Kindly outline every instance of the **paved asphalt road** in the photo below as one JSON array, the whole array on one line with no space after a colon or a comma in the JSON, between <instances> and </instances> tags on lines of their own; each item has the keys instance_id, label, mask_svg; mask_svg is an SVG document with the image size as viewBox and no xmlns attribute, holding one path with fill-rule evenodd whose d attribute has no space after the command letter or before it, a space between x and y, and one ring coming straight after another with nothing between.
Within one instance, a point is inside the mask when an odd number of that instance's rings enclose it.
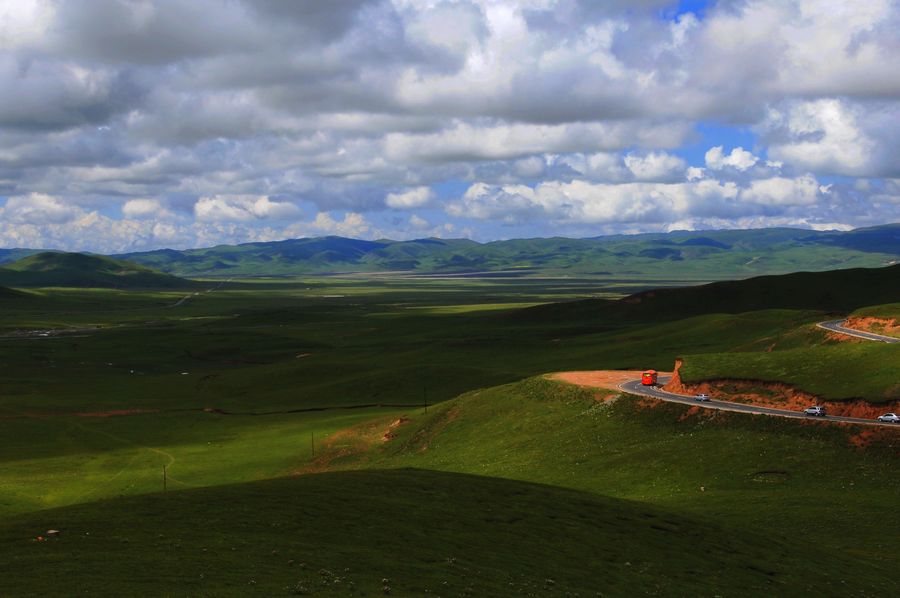
<instances>
[{"instance_id":1,"label":"paved asphalt road","mask_svg":"<svg viewBox=\"0 0 900 598\"><path fill-rule=\"evenodd\" d=\"M900 338L891 337L857 330L844 327L845 320L836 320L818 323L818 327L834 332L868 340L879 342L896 343L900 342Z\"/></svg>"},{"instance_id":2,"label":"paved asphalt road","mask_svg":"<svg viewBox=\"0 0 900 598\"><path fill-rule=\"evenodd\" d=\"M663 391L659 387L643 386L639 379L621 384L619 388L628 393L652 397L666 401L699 406L705 408L756 414L806 419L820 419L831 421L868 425L891 426L900 430L900 424L888 423L882 423L875 420L848 417L830 416L821 417L813 416L807 416L801 412L714 400L703 402L696 401L694 396L684 395ZM660 387L669 381L670 377L659 377Z\"/></svg>"}]
</instances>

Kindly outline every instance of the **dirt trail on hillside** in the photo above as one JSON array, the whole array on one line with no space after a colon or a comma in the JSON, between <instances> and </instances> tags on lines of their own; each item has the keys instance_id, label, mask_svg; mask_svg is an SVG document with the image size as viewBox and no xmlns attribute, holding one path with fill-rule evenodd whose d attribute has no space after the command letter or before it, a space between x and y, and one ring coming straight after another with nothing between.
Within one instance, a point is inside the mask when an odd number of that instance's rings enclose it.
<instances>
[{"instance_id":1,"label":"dirt trail on hillside","mask_svg":"<svg viewBox=\"0 0 900 598\"><path fill-rule=\"evenodd\" d=\"M737 380L731 379L707 381L696 383L685 383L680 376L681 360L676 360L674 372L671 379L662 389L669 392L687 395L702 393L708 394L713 399L760 406L800 411L812 405L820 405L825 406L829 415L872 419L886 412L897 412L900 408L900 401L876 404L860 400L854 401L825 401L816 395L795 388L784 383L749 380Z\"/></svg>"},{"instance_id":2,"label":"dirt trail on hillside","mask_svg":"<svg viewBox=\"0 0 900 598\"><path fill-rule=\"evenodd\" d=\"M373 420L367 421L333 432L317 443L315 455L311 457L309 461L298 468L291 471L291 475L302 475L312 473L320 473L333 470L338 464L350 465L355 460L370 452L374 447L389 441L396 437L395 431L400 427L410 422L409 418L392 416L387 418L379 417Z\"/></svg>"}]
</instances>

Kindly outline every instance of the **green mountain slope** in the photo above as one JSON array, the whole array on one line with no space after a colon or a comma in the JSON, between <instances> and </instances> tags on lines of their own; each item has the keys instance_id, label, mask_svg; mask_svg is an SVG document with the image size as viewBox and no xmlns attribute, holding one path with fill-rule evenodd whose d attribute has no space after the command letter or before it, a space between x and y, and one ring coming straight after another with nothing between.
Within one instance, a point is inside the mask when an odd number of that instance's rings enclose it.
<instances>
[{"instance_id":1,"label":"green mountain slope","mask_svg":"<svg viewBox=\"0 0 900 598\"><path fill-rule=\"evenodd\" d=\"M352 460L334 450L334 467L411 467L486 475L537 482L642 502L729 527L737 538L749 531L767 536L774 544L796 541L796 546L778 558L784 563L799 556L809 563L819 561L807 551L824 550L830 563L812 569L832 573L843 568L850 586L858 582L892 584L889 572L900 563L900 537L885 540L882 526L900 524L900 518L893 507L900 493L900 480L892 475L900 456L893 447L897 432L889 429L864 452L853 445L862 429L724 412L703 412L694 407L622 397L601 403L594 391L538 378L473 392L410 417L412 421L393 430L395 437ZM698 546L691 554L702 562L705 549ZM882 569L880 575L862 571L868 565ZM773 592L780 595L798 593L797 587Z\"/></svg>"},{"instance_id":2,"label":"green mountain slope","mask_svg":"<svg viewBox=\"0 0 900 598\"><path fill-rule=\"evenodd\" d=\"M684 314L725 312L737 313L759 309L813 309L831 311L848 311L862 306L891 302L900 299L900 264L883 268L837 270L825 272L801 272L777 276L767 276L737 281L724 281L701 286L643 292L622 300L636 309Z\"/></svg>"},{"instance_id":3,"label":"green mountain slope","mask_svg":"<svg viewBox=\"0 0 900 598\"><path fill-rule=\"evenodd\" d=\"M629 320L662 321L704 314L723 313L734 314L767 309L815 310L844 313L866 306L900 301L900 264L882 268L861 268L820 272L802 272L773 276L766 276L736 281L725 281L689 287L645 291L617 300L590 299L566 303L546 304L523 310L513 317L525 320L584 320L603 314L604 319L614 316Z\"/></svg>"},{"instance_id":4,"label":"green mountain slope","mask_svg":"<svg viewBox=\"0 0 900 598\"><path fill-rule=\"evenodd\" d=\"M0 264L10 263L36 253L40 253L42 251L35 249L26 249L16 248L14 249L0 249Z\"/></svg>"},{"instance_id":5,"label":"green mountain slope","mask_svg":"<svg viewBox=\"0 0 900 598\"><path fill-rule=\"evenodd\" d=\"M831 346L822 346L766 352L752 352L685 355L681 373L682 380L691 383L713 380L745 380L784 383L813 394L825 400L847 400L860 399L873 403L900 401L900 346L875 342L841 343Z\"/></svg>"},{"instance_id":6,"label":"green mountain slope","mask_svg":"<svg viewBox=\"0 0 900 598\"><path fill-rule=\"evenodd\" d=\"M112 500L21 516L0 523L0 551L7 566L18 574L0 577L0 593L7 596L53 594L63 578L67 593L97 595L215 595L418 596L595 595L676 594L747 596L799 590L825 595L840 589L844 595L876 594L882 585L870 565L752 533L740 532L648 505L558 488L515 481L419 470L398 470L324 474ZM59 537L41 543L30 540L50 527L61 530ZM818 563L814 569L803 566L808 559Z\"/></svg>"},{"instance_id":7,"label":"green mountain slope","mask_svg":"<svg viewBox=\"0 0 900 598\"><path fill-rule=\"evenodd\" d=\"M26 296L22 293L5 287L0 287L0 300L7 299L22 298L20 297Z\"/></svg>"},{"instance_id":8,"label":"green mountain slope","mask_svg":"<svg viewBox=\"0 0 900 598\"><path fill-rule=\"evenodd\" d=\"M190 282L171 275L165 274L137 264L105 257L75 253L43 252L26 257L0 268L0 284L15 287L46 287L50 286L71 287L142 288L174 288L190 286Z\"/></svg>"},{"instance_id":9,"label":"green mountain slope","mask_svg":"<svg viewBox=\"0 0 900 598\"><path fill-rule=\"evenodd\" d=\"M429 273L450 273L509 270L525 275L536 273L697 280L732 279L805 270L882 266L900 260L900 224L846 232L820 232L792 229L731 230L612 236L581 239L550 238L524 239L478 243L467 240L423 239L399 242L390 240L366 241L334 237L311 238L177 251L169 249L116 256L179 275L232 276L257 276L336 272L376 272L402 270Z\"/></svg>"}]
</instances>

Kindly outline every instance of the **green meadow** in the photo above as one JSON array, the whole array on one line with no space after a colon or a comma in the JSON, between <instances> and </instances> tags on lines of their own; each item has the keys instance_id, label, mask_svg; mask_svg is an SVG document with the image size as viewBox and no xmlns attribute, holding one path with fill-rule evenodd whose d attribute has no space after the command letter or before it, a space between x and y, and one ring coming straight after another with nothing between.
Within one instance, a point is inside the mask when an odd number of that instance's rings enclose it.
<instances>
[{"instance_id":1,"label":"green meadow","mask_svg":"<svg viewBox=\"0 0 900 598\"><path fill-rule=\"evenodd\" d=\"M54 593L60 575L75 593L147 595L594 595L775 594L878 595L889 593L900 549L895 536L882 531L899 523L891 510L898 497L896 430L872 437L860 429L723 413L708 418L684 406L651 404L626 397L600 403L605 395L541 379L543 373L566 370L670 368L678 356L705 356L706 375L717 376L745 362L760 368L775 357L786 369L771 372L811 392L877 399L888 378L873 371L869 387L845 372L873 363L890 366L897 354L885 348L833 343L813 324L834 314L814 306L665 316L607 300L673 281L584 278L483 279L336 276L295 279L203 281L185 290L38 288L2 296L0 318L0 557L19 573L0 579L0 596ZM803 355L835 376L820 389L802 367ZM36 542L49 528L62 530L59 538Z\"/></svg>"}]
</instances>

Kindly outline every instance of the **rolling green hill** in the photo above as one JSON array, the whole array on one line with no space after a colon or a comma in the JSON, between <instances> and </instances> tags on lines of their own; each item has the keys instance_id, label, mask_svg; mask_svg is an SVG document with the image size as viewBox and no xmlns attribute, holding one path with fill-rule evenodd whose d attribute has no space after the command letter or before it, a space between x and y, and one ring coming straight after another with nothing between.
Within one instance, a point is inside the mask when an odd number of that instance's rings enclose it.
<instances>
[{"instance_id":1,"label":"rolling green hill","mask_svg":"<svg viewBox=\"0 0 900 598\"><path fill-rule=\"evenodd\" d=\"M782 593L794 587L824 595L839 589L841 579L853 579L849 595L877 592L880 585L870 565L855 571L851 561L812 548L802 551L788 540L742 532L645 504L524 482L422 470L394 470L322 474L105 501L18 517L0 522L0 554L7 566L18 574L0 577L0 593L6 596L54 594L64 578L67 593L97 595L212 595L421 596L592 595L600 589L604 595L664 594L739 595ZM60 537L43 543L31 540L51 526L62 531ZM808 558L818 563L818 571L803 566Z\"/></svg>"},{"instance_id":2,"label":"rolling green hill","mask_svg":"<svg viewBox=\"0 0 900 598\"><path fill-rule=\"evenodd\" d=\"M5 299L9 299L20 298L26 295L16 290L4 287L0 287L0 300Z\"/></svg>"},{"instance_id":3,"label":"rolling green hill","mask_svg":"<svg viewBox=\"0 0 900 598\"><path fill-rule=\"evenodd\" d=\"M860 399L873 403L900 402L900 347L882 343L866 342L862 343L841 343L831 346L808 347L778 351L686 355L681 370L682 379L689 383L713 380L742 380L785 383L826 400L842 401Z\"/></svg>"},{"instance_id":4,"label":"rolling green hill","mask_svg":"<svg viewBox=\"0 0 900 598\"><path fill-rule=\"evenodd\" d=\"M0 284L13 287L145 288L175 288L191 286L191 282L132 263L101 256L87 255L78 253L44 252L28 256L0 268Z\"/></svg>"},{"instance_id":5,"label":"rolling green hill","mask_svg":"<svg viewBox=\"0 0 900 598\"><path fill-rule=\"evenodd\" d=\"M726 413L706 417L691 415L687 406L664 404L651 407L629 397L601 404L590 391L540 379L473 392L428 410L411 412L389 442L376 441L360 454L347 449L349 439L373 434L367 423L356 429L358 435L336 434L311 466L357 470L118 498L6 517L0 524L0 557L20 574L0 577L0 594L51 594L62 575L72 592L93 594L244 595L249 593L317 595L395 595L626 595L743 595L812 593L867 596L890 593L900 540L882 530L898 523L893 509L900 481L889 475L897 461L887 446L863 454L846 445L853 430ZM48 528L62 530L58 539L35 542ZM855 483L848 497L847 479Z\"/></svg>"},{"instance_id":6,"label":"rolling green hill","mask_svg":"<svg viewBox=\"0 0 900 598\"><path fill-rule=\"evenodd\" d=\"M41 289L42 302L11 302L0 314L0 559L19 574L0 577L0 596L68 593L103 595L384 595L384 585L395 595L716 595L892 595L900 559L898 500L896 431L723 413L588 390L531 376L556 370L667 367L683 353L765 356L773 346L788 359L802 347L850 389L866 365L893 364L891 355L864 354L848 365L826 358L825 334L810 327L826 314L789 308L727 314L731 295L714 285L685 301L659 292L636 301L576 302L518 311L517 306L608 291L599 281L330 277L227 285L184 301L177 290ZM880 270L779 277L763 304L794 298L819 306L823 288L843 285L838 303L891 291L893 267ZM48 529L63 530L58 539L34 541ZM713 313L692 315L698 301Z\"/></svg>"},{"instance_id":7,"label":"rolling green hill","mask_svg":"<svg viewBox=\"0 0 900 598\"><path fill-rule=\"evenodd\" d=\"M616 316L627 320L664 321L704 314L721 313L733 314L768 309L817 310L826 312L847 313L862 306L900 301L900 264L881 268L859 268L821 272L802 272L773 276L766 276L736 281L725 281L689 287L645 291L617 300L590 299L565 303L546 304L523 310L513 317L529 320L577 321L598 317L601 313L605 319Z\"/></svg>"},{"instance_id":8,"label":"rolling green hill","mask_svg":"<svg viewBox=\"0 0 900 598\"><path fill-rule=\"evenodd\" d=\"M509 275L560 274L642 278L677 278L707 281L807 270L881 266L900 260L900 224L845 232L819 232L795 229L732 230L608 236L582 239L551 238L523 239L479 243L463 239L422 239L400 242L388 240L366 241L334 237L301 239L177 251L168 249L117 256L174 274L188 276L230 276L293 275L310 273L408 271L423 273L457 273L510 270Z\"/></svg>"},{"instance_id":9,"label":"rolling green hill","mask_svg":"<svg viewBox=\"0 0 900 598\"><path fill-rule=\"evenodd\" d=\"M33 254L42 252L41 250L35 249L26 249L17 248L13 249L0 249L0 264L3 264L13 262Z\"/></svg>"},{"instance_id":10,"label":"rolling green hill","mask_svg":"<svg viewBox=\"0 0 900 598\"><path fill-rule=\"evenodd\" d=\"M859 309L853 312L850 316L861 317L868 317L889 318L900 319L900 303L892 303L890 304L874 305Z\"/></svg>"},{"instance_id":11,"label":"rolling green hill","mask_svg":"<svg viewBox=\"0 0 900 598\"><path fill-rule=\"evenodd\" d=\"M849 326L854 327L860 327L868 331L889 336L900 337L900 328L897 323L900 322L900 303L882 304L881 305L871 306L857 310L850 314Z\"/></svg>"},{"instance_id":12,"label":"rolling green hill","mask_svg":"<svg viewBox=\"0 0 900 598\"><path fill-rule=\"evenodd\" d=\"M701 286L641 292L621 301L639 311L682 315L719 312L737 313L759 309L813 309L827 311L849 311L862 306L890 302L900 299L900 264L882 268L836 270L824 272L800 272L777 276L766 276L737 281L724 281Z\"/></svg>"}]
</instances>

